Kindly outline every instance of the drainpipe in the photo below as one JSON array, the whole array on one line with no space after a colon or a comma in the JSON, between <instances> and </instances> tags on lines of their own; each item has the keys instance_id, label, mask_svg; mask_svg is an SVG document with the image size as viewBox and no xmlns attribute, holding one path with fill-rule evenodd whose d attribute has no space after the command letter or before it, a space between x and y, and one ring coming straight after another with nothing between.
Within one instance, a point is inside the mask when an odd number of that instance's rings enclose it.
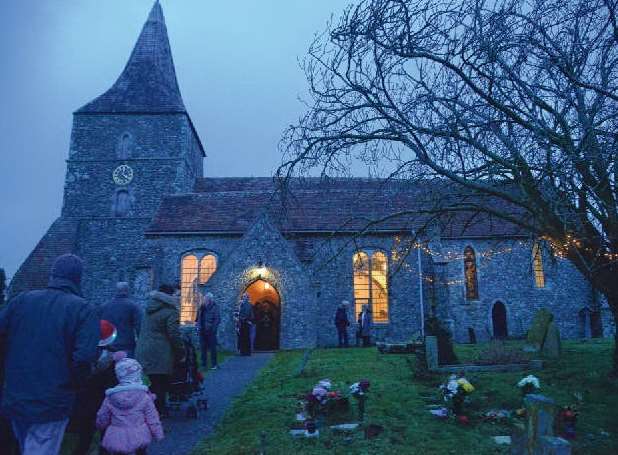
<instances>
[{"instance_id":1,"label":"drainpipe","mask_svg":"<svg viewBox=\"0 0 618 455\"><path fill-rule=\"evenodd\" d=\"M425 333L424 312L424 306L423 283L422 270L421 253L421 249L417 247L417 254L419 274L419 294L420 298L419 300L420 304L421 322L421 336L424 340Z\"/></svg>"}]
</instances>

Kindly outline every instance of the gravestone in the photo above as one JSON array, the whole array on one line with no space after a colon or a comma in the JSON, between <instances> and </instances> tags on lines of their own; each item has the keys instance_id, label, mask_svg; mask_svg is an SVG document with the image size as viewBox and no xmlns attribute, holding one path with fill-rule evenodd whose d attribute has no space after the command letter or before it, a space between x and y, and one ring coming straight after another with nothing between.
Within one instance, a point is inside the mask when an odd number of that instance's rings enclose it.
<instances>
[{"instance_id":1,"label":"gravestone","mask_svg":"<svg viewBox=\"0 0 618 455\"><path fill-rule=\"evenodd\" d=\"M554 417L556 412L556 404L554 400L539 394L528 394L524 399L526 410L527 419L525 425L518 424L514 427L511 439L512 443L511 455L571 455L571 450L570 444L562 438L554 437L553 432Z\"/></svg>"},{"instance_id":2,"label":"gravestone","mask_svg":"<svg viewBox=\"0 0 618 455\"><path fill-rule=\"evenodd\" d=\"M552 321L549 325L542 348L542 353L545 357L554 359L559 357L561 352L561 344L559 331L555 323Z\"/></svg>"},{"instance_id":3,"label":"gravestone","mask_svg":"<svg viewBox=\"0 0 618 455\"><path fill-rule=\"evenodd\" d=\"M430 371L435 370L438 366L438 344L437 337L433 336L425 336L425 353L427 368Z\"/></svg>"},{"instance_id":4,"label":"gravestone","mask_svg":"<svg viewBox=\"0 0 618 455\"><path fill-rule=\"evenodd\" d=\"M543 308L536 313L527 335L527 344L528 349L536 350L540 350L543 345L549 324L553 321L553 314Z\"/></svg>"},{"instance_id":5,"label":"gravestone","mask_svg":"<svg viewBox=\"0 0 618 455\"><path fill-rule=\"evenodd\" d=\"M453 348L452 334L445 326L446 324L450 324L453 320L446 320L444 325L442 323L437 317L429 317L426 322L426 331L427 335L434 336L437 338L438 354L438 363L441 365L446 365L459 363Z\"/></svg>"},{"instance_id":6,"label":"gravestone","mask_svg":"<svg viewBox=\"0 0 618 455\"><path fill-rule=\"evenodd\" d=\"M469 338L469 342L472 344L476 344L477 342L476 334L474 328L470 327L468 329Z\"/></svg>"}]
</instances>

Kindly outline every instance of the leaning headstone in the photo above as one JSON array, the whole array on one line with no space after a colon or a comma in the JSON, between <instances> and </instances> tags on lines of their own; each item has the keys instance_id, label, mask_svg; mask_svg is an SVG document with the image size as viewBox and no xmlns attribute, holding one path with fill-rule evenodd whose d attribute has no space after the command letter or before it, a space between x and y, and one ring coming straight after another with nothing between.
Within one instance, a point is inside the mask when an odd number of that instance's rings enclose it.
<instances>
[{"instance_id":1,"label":"leaning headstone","mask_svg":"<svg viewBox=\"0 0 618 455\"><path fill-rule=\"evenodd\" d=\"M556 410L556 404L554 400L539 394L528 394L524 399L524 403L526 408L527 420L525 425L515 425L512 434L512 455L570 455L571 451L570 444L563 439L554 437L553 432L554 417Z\"/></svg>"},{"instance_id":2,"label":"leaning headstone","mask_svg":"<svg viewBox=\"0 0 618 455\"><path fill-rule=\"evenodd\" d=\"M554 359L559 357L561 352L561 344L559 331L555 323L552 321L549 325L542 348L542 353L545 357Z\"/></svg>"},{"instance_id":3,"label":"leaning headstone","mask_svg":"<svg viewBox=\"0 0 618 455\"><path fill-rule=\"evenodd\" d=\"M540 350L544 342L548 327L553 320L553 314L543 308L536 313L527 335L527 345L525 349L530 350Z\"/></svg>"},{"instance_id":4,"label":"leaning headstone","mask_svg":"<svg viewBox=\"0 0 618 455\"><path fill-rule=\"evenodd\" d=\"M425 341L425 353L427 368L430 371L437 369L438 365L438 346L437 337L433 336L426 336Z\"/></svg>"}]
</instances>

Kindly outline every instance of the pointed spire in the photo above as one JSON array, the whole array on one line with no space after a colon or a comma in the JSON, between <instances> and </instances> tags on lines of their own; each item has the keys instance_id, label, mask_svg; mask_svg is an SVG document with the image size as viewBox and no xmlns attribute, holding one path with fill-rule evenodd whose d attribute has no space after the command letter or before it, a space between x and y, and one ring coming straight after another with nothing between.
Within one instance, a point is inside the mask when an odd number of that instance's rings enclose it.
<instances>
[{"instance_id":1,"label":"pointed spire","mask_svg":"<svg viewBox=\"0 0 618 455\"><path fill-rule=\"evenodd\" d=\"M145 113L186 112L178 85L164 17L160 2L156 1L153 6L130 57L121 75L112 87L106 92L77 111L79 113Z\"/></svg>"}]
</instances>

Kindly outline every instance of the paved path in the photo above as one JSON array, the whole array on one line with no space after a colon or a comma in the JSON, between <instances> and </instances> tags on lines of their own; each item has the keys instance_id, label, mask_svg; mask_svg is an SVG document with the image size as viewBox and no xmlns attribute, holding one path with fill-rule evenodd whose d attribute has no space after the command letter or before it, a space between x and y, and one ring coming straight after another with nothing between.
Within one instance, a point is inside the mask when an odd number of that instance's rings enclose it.
<instances>
[{"instance_id":1,"label":"paved path","mask_svg":"<svg viewBox=\"0 0 618 455\"><path fill-rule=\"evenodd\" d=\"M215 426L220 420L231 404L232 400L243 392L256 376L260 369L264 367L273 357L273 353L260 353L247 357L234 356L224 361L219 370L209 371L205 378L205 389L208 400L208 410L202 413L199 419L194 419L178 416L169 417L163 421L165 434L164 440L148 447L148 455L181 455L188 454L198 443L211 434Z\"/></svg>"}]
</instances>

